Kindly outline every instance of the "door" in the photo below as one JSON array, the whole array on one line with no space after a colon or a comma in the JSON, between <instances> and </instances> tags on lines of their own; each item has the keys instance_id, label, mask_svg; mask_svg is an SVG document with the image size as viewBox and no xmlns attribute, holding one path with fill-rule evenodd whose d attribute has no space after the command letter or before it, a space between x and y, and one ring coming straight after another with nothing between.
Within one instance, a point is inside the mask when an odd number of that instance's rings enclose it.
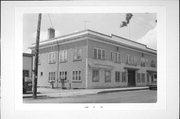
<instances>
[{"instance_id":1,"label":"door","mask_svg":"<svg viewBox=\"0 0 180 119\"><path fill-rule=\"evenodd\" d=\"M128 85L129 87L134 86L136 86L135 81L135 70L128 70Z\"/></svg>"}]
</instances>

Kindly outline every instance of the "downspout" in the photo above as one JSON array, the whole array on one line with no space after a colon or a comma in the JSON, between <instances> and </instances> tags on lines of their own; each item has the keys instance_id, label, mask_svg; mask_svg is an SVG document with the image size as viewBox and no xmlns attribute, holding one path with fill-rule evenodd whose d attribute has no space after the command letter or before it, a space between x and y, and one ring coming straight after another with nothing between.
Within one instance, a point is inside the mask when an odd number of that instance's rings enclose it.
<instances>
[{"instance_id":1,"label":"downspout","mask_svg":"<svg viewBox=\"0 0 180 119\"><path fill-rule=\"evenodd\" d=\"M88 86L88 38L87 40L87 46L86 55L87 53L86 62L86 81L85 84L86 82L85 87L87 90Z\"/></svg>"},{"instance_id":2,"label":"downspout","mask_svg":"<svg viewBox=\"0 0 180 119\"><path fill-rule=\"evenodd\" d=\"M59 45L57 41L57 44L58 49L57 54L58 52L57 58L57 89L58 87L58 81L59 77L58 79L59 67Z\"/></svg>"}]
</instances>

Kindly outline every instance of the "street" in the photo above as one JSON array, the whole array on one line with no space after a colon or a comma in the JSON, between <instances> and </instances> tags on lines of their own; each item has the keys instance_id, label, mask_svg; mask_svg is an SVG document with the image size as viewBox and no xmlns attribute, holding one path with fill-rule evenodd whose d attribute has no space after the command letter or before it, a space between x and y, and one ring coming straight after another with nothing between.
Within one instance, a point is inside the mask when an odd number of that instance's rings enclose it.
<instances>
[{"instance_id":1,"label":"street","mask_svg":"<svg viewBox=\"0 0 180 119\"><path fill-rule=\"evenodd\" d=\"M157 100L157 91L151 90L138 90L136 91L129 91L117 92L105 93L89 95L76 96L66 97L49 98L47 97L39 97L36 99L29 98L25 98L23 99L24 103L155 103Z\"/></svg>"}]
</instances>

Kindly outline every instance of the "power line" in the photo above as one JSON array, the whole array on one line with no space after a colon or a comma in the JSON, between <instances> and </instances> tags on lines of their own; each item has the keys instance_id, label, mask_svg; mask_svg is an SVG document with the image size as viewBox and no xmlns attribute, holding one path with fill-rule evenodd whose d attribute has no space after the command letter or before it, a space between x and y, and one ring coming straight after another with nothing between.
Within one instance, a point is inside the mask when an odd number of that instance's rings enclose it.
<instances>
[{"instance_id":1,"label":"power line","mask_svg":"<svg viewBox=\"0 0 180 119\"><path fill-rule=\"evenodd\" d=\"M50 22L52 29L53 27L52 22L49 14L47 14Z\"/></svg>"}]
</instances>

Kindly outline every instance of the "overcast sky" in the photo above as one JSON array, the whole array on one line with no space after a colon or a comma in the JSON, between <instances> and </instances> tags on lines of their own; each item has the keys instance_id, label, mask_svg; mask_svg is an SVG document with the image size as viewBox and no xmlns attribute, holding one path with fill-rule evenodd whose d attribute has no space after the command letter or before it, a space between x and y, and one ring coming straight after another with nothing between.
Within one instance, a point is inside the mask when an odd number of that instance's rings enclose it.
<instances>
[{"instance_id":1,"label":"overcast sky","mask_svg":"<svg viewBox=\"0 0 180 119\"><path fill-rule=\"evenodd\" d=\"M133 13L133 15L127 27L124 27L120 28L122 21L125 21L126 17L126 13L109 13L107 14L93 13L91 14L42 14L41 31L40 41L48 39L47 38L47 30L50 26L51 27L55 28L56 32L56 37L59 36L75 32L80 31L87 29L89 29L102 33L109 35L113 34L130 39L134 41L140 42L145 44L149 47L155 49L156 49L156 21L156 14L154 13ZM31 46L31 44L35 42L37 26L38 16L38 14L24 14L23 19L23 52L29 52L31 51L27 48Z\"/></svg>"}]
</instances>

